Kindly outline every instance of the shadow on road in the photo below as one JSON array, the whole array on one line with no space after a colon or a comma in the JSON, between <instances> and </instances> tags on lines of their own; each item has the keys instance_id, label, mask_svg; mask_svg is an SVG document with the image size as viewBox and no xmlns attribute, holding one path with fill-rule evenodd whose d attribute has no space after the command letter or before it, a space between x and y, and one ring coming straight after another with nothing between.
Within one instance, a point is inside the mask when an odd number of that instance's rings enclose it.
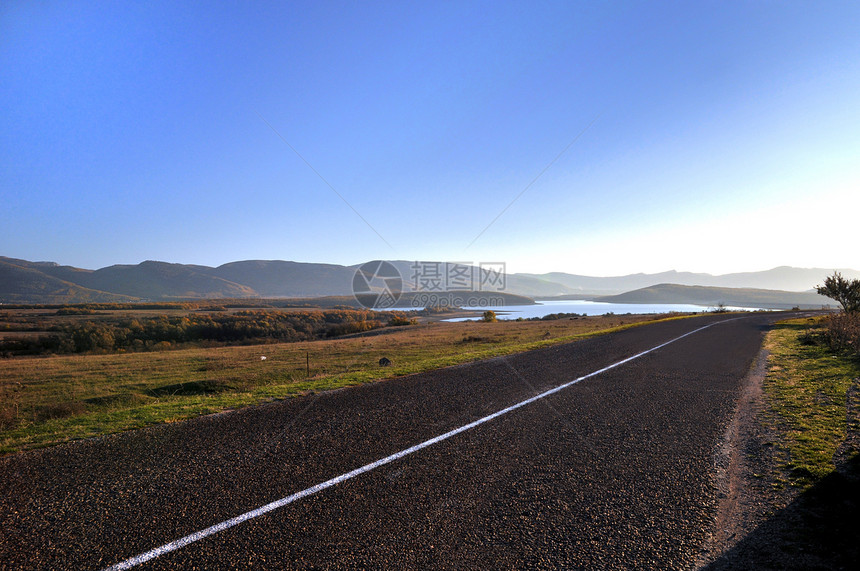
<instances>
[{"instance_id":1,"label":"shadow on road","mask_svg":"<svg viewBox=\"0 0 860 571\"><path fill-rule=\"evenodd\" d=\"M832 473L762 524L736 545L704 569L708 571L731 569L854 569L860 559L860 454L855 454L841 471Z\"/></svg>"}]
</instances>

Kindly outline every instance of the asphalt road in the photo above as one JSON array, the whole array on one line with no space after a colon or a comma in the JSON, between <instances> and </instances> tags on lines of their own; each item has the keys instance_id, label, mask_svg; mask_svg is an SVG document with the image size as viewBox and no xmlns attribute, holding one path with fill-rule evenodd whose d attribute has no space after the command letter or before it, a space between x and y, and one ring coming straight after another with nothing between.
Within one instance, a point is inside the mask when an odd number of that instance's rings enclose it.
<instances>
[{"instance_id":1,"label":"asphalt road","mask_svg":"<svg viewBox=\"0 0 860 571\"><path fill-rule=\"evenodd\" d=\"M715 315L648 325L574 343L393 380L301 398L0 459L0 569L102 569L410 447L706 325L722 322L373 470L141 564L135 569L360 568L482 569L607 567L690 568L713 524L716 502L715 457L745 377L773 315L756 314L740 319Z\"/></svg>"}]
</instances>

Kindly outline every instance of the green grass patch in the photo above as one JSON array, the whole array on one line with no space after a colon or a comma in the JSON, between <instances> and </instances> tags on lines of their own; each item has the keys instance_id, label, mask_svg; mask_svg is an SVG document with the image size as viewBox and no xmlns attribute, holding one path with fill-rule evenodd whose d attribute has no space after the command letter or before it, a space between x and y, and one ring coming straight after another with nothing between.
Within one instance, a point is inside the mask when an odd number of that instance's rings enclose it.
<instances>
[{"instance_id":1,"label":"green grass patch","mask_svg":"<svg viewBox=\"0 0 860 571\"><path fill-rule=\"evenodd\" d=\"M764 387L767 406L765 419L779 436L777 444L786 481L796 486L809 487L835 470L834 455L846 438L848 426L847 394L850 387L860 375L860 365L855 357L845 354L837 354L830 350L824 339L825 324L820 317L779 322L767 336L765 346L770 353Z\"/></svg>"}]
</instances>

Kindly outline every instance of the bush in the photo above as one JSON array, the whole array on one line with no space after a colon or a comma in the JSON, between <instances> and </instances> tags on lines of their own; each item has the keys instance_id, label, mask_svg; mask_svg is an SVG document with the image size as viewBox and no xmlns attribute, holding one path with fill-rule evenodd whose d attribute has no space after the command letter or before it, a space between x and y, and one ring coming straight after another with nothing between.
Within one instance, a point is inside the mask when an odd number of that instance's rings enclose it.
<instances>
[{"instance_id":1,"label":"bush","mask_svg":"<svg viewBox=\"0 0 860 571\"><path fill-rule=\"evenodd\" d=\"M545 315L541 317L530 318L530 320L535 320L548 321L566 319L578 319L580 316L580 314L574 313L565 313L553 313ZM585 317L585 314L582 314L582 317Z\"/></svg>"},{"instance_id":2,"label":"bush","mask_svg":"<svg viewBox=\"0 0 860 571\"><path fill-rule=\"evenodd\" d=\"M497 317L495 312L490 310L488 310L483 313L482 321L487 322L495 322L497 321Z\"/></svg>"},{"instance_id":3,"label":"bush","mask_svg":"<svg viewBox=\"0 0 860 571\"><path fill-rule=\"evenodd\" d=\"M829 345L835 351L847 350L859 356L860 356L860 313L842 313L830 316L825 334Z\"/></svg>"},{"instance_id":4,"label":"bush","mask_svg":"<svg viewBox=\"0 0 860 571\"><path fill-rule=\"evenodd\" d=\"M389 326L404 326L413 325L417 323L417 319L408 317L402 314L393 314L389 320L388 323Z\"/></svg>"},{"instance_id":5,"label":"bush","mask_svg":"<svg viewBox=\"0 0 860 571\"><path fill-rule=\"evenodd\" d=\"M99 313L94 309L86 307L81 307L73 306L71 307L65 307L57 310L56 314L59 316L92 315Z\"/></svg>"},{"instance_id":6,"label":"bush","mask_svg":"<svg viewBox=\"0 0 860 571\"><path fill-rule=\"evenodd\" d=\"M381 322L373 320L374 321L368 321L346 322L331 326L327 332L327 337L334 337L351 334L364 332L376 329L382 326Z\"/></svg>"}]
</instances>

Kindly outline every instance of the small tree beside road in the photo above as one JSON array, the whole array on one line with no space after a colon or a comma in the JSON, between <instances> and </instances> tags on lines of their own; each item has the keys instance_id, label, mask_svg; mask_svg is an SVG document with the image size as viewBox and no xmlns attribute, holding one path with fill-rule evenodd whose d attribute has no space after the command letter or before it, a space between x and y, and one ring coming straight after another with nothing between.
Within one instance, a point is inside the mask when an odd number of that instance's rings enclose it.
<instances>
[{"instance_id":1,"label":"small tree beside road","mask_svg":"<svg viewBox=\"0 0 860 571\"><path fill-rule=\"evenodd\" d=\"M860 279L854 279L850 280L843 278L839 272L834 272L834 274L825 278L823 286L816 286L817 293L835 300L841 305L845 313L851 314L860 313Z\"/></svg>"},{"instance_id":2,"label":"small tree beside road","mask_svg":"<svg viewBox=\"0 0 860 571\"><path fill-rule=\"evenodd\" d=\"M847 349L860 358L860 279L844 279L838 271L826 278L823 286L817 286L816 291L820 294L835 300L842 306L844 312L828 317L827 326L826 334L830 347L835 350Z\"/></svg>"}]
</instances>

